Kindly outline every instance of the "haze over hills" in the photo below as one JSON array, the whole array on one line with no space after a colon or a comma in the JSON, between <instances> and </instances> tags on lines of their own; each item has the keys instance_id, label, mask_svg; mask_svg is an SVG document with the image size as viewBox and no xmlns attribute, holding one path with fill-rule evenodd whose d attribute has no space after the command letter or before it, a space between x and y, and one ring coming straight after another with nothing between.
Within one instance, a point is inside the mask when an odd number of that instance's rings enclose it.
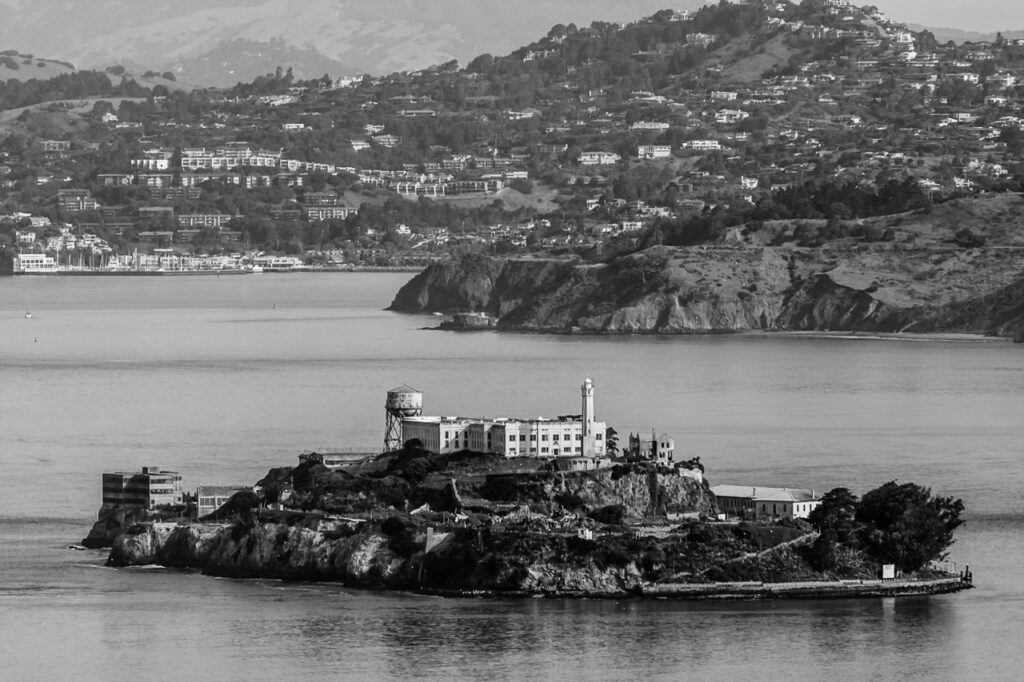
<instances>
[{"instance_id":1,"label":"haze over hills","mask_svg":"<svg viewBox=\"0 0 1024 682\"><path fill-rule=\"evenodd\" d=\"M916 32L926 30L930 31L938 41L944 43L951 40L957 43L987 41L992 41L997 37L997 32L979 32L947 27L931 27L911 22L907 27ZM1024 30L1004 31L1001 33L1005 39L1015 39L1024 38Z\"/></svg>"},{"instance_id":2,"label":"haze over hills","mask_svg":"<svg viewBox=\"0 0 1024 682\"><path fill-rule=\"evenodd\" d=\"M174 71L181 80L203 85L231 85L272 71L279 65L292 66L297 77L315 77L326 73L383 73L421 68L455 59L463 64L481 53L505 54L544 35L554 24L634 20L669 6L676 9L699 8L703 0L634 0L628 4L609 0L523 0L513 3L496 0L381 0L371 3L354 0L181 0L171 3L148 0L95 0L72 2L65 0L0 0L0 16L15 18L0 24L0 49L13 49L74 63L80 69L122 64L137 70Z\"/></svg>"}]
</instances>

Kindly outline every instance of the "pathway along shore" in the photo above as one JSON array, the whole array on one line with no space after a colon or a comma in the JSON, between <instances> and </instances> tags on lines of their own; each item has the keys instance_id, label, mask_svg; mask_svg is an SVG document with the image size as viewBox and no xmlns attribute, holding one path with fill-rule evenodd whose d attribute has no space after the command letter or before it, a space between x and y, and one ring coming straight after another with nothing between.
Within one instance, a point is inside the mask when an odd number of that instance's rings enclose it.
<instances>
[{"instance_id":1,"label":"pathway along shore","mask_svg":"<svg viewBox=\"0 0 1024 682\"><path fill-rule=\"evenodd\" d=\"M777 583L745 582L638 584L633 590L626 592L596 593L585 591L514 592L482 590L420 590L421 593L450 597L514 598L520 597L575 598L607 599L640 598L695 600L830 599L846 599L887 597L926 596L953 593L973 588L972 576L950 575L949 577L927 580L852 580L828 582L820 581Z\"/></svg>"}]
</instances>

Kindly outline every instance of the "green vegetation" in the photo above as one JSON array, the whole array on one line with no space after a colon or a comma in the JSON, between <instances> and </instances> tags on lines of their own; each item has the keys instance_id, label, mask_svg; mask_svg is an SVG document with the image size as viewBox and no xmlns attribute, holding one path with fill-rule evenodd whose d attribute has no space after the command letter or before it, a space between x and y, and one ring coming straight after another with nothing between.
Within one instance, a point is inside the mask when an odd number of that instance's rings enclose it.
<instances>
[{"instance_id":1,"label":"green vegetation","mask_svg":"<svg viewBox=\"0 0 1024 682\"><path fill-rule=\"evenodd\" d=\"M821 533L811 550L812 561L821 571L835 568L841 547L860 549L880 563L893 563L902 571L915 572L924 568L930 563L944 558L953 541L953 532L964 522L959 518L964 508L961 500L948 497L933 496L929 489L913 483L897 484L895 480L867 493L859 500L845 488L837 488L826 494L821 505L812 512L809 521Z\"/></svg>"}]
</instances>

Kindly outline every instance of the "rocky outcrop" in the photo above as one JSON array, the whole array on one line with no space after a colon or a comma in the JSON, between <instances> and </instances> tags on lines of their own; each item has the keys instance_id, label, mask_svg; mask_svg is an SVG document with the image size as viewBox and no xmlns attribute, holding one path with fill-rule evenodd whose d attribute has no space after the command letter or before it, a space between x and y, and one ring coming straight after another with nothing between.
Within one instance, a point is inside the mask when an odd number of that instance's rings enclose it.
<instances>
[{"instance_id":1,"label":"rocky outcrop","mask_svg":"<svg viewBox=\"0 0 1024 682\"><path fill-rule=\"evenodd\" d=\"M82 541L82 545L88 548L100 548L111 547L113 541L127 529L137 523L148 520L148 515L145 509L137 508L114 508L103 506L98 515L98 520L94 523L87 536Z\"/></svg>"},{"instance_id":2,"label":"rocky outcrop","mask_svg":"<svg viewBox=\"0 0 1024 682\"><path fill-rule=\"evenodd\" d=\"M391 307L397 310L420 310L443 311L455 310L470 311L484 310L489 303L492 288L503 267L503 262L472 254L461 259L456 267L445 267L429 268L415 277L417 285L402 287Z\"/></svg>"},{"instance_id":3,"label":"rocky outcrop","mask_svg":"<svg viewBox=\"0 0 1024 682\"><path fill-rule=\"evenodd\" d=\"M207 565L213 550L220 543L220 532L225 528L224 524L183 524L164 522L146 522L133 525L114 540L108 561L109 565L117 566L154 564L177 568L201 568Z\"/></svg>"},{"instance_id":4,"label":"rocky outcrop","mask_svg":"<svg viewBox=\"0 0 1024 682\"><path fill-rule=\"evenodd\" d=\"M390 309L413 312L458 309L474 309L497 319L497 329L522 331L685 334L757 330L979 333L1024 338L1024 275L999 252L911 251L888 245L876 245L839 252L769 247L652 248L599 264L545 260L496 260L477 255L429 267L402 287Z\"/></svg>"}]
</instances>

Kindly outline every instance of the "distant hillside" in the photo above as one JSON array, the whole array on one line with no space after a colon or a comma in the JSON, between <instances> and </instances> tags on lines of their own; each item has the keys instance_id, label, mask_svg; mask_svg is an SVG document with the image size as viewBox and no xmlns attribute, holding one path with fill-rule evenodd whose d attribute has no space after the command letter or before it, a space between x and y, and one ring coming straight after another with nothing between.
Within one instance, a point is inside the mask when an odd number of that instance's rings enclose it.
<instances>
[{"instance_id":1,"label":"distant hillside","mask_svg":"<svg viewBox=\"0 0 1024 682\"><path fill-rule=\"evenodd\" d=\"M512 4L501 0L381 0L372 3L352 0L185 0L169 3L147 0L93 0L71 4L63 0L0 0L0 45L66 59L85 69L120 64L139 70L174 71L180 80L205 85L232 85L272 71L278 65L293 66L297 77L317 77L324 74L365 73L378 74L417 69L454 60L465 63L481 53L504 54L543 35L555 24L574 22L584 27L594 21L630 21L670 5L674 8L697 8L701 0L634 0L628 4L610 0L521 0Z\"/></svg>"},{"instance_id":2,"label":"distant hillside","mask_svg":"<svg viewBox=\"0 0 1024 682\"><path fill-rule=\"evenodd\" d=\"M13 49L0 51L0 81L5 81L11 79L23 80L38 79L48 79L63 74L71 73L75 71L74 65L68 62L39 58L32 54L25 54Z\"/></svg>"},{"instance_id":3,"label":"distant hillside","mask_svg":"<svg viewBox=\"0 0 1024 682\"><path fill-rule=\"evenodd\" d=\"M908 27L915 31L929 30L939 42L944 43L951 40L958 44L969 42L994 41L996 37L996 32L978 32L946 27L929 27L917 24L908 24ZM1004 38L1009 39L1017 39L1024 38L1024 30L1002 31Z\"/></svg>"}]
</instances>

